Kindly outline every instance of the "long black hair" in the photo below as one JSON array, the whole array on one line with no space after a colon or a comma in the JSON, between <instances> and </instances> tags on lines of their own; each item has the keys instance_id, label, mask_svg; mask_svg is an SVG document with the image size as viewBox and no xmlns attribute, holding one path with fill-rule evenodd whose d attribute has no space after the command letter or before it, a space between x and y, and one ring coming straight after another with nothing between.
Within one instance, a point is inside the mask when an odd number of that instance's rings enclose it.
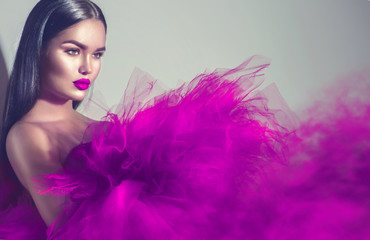
<instances>
[{"instance_id":1,"label":"long black hair","mask_svg":"<svg viewBox=\"0 0 370 240\"><path fill-rule=\"evenodd\" d=\"M107 30L105 18L101 10L96 4L89 0L40 0L31 11L26 21L22 34L11 74L9 79L3 115L3 123L0 142L1 146L0 177L4 177L4 174L10 174L12 178L17 181L8 161L6 153L6 138L10 128L28 112L31 110L39 96L40 88L40 60L42 52L47 48L49 41L59 33L74 24L87 19L97 19L101 21ZM79 102L73 102L73 107L77 108ZM5 182L0 182L0 186Z\"/></svg>"}]
</instances>

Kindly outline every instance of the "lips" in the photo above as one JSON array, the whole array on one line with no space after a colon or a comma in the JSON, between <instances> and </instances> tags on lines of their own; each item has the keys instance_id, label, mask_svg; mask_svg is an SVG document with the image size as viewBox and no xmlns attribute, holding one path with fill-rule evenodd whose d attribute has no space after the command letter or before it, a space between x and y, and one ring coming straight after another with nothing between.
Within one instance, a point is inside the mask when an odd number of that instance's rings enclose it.
<instances>
[{"instance_id":1,"label":"lips","mask_svg":"<svg viewBox=\"0 0 370 240\"><path fill-rule=\"evenodd\" d=\"M90 84L90 80L88 79L80 79L78 80L73 82L73 83L77 89L78 88L80 90L84 90L88 89Z\"/></svg>"}]
</instances>

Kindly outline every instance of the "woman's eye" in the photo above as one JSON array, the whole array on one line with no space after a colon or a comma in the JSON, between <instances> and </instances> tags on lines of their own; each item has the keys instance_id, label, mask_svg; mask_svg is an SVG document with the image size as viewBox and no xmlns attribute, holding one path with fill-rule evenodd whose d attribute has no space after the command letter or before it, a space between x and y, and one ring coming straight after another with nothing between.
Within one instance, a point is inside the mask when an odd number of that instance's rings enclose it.
<instances>
[{"instance_id":1,"label":"woman's eye","mask_svg":"<svg viewBox=\"0 0 370 240\"><path fill-rule=\"evenodd\" d=\"M66 51L69 55L75 56L79 54L79 50L77 49L70 49Z\"/></svg>"},{"instance_id":2,"label":"woman's eye","mask_svg":"<svg viewBox=\"0 0 370 240\"><path fill-rule=\"evenodd\" d=\"M98 53L94 53L93 55L96 59L100 59L103 55L103 53L99 52Z\"/></svg>"}]
</instances>

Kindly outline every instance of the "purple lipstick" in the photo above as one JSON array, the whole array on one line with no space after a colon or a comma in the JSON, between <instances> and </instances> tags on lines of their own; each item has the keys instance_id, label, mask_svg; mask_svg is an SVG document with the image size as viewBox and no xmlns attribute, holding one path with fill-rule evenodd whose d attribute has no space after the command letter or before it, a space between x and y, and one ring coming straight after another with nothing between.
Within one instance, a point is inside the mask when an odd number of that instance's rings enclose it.
<instances>
[{"instance_id":1,"label":"purple lipstick","mask_svg":"<svg viewBox=\"0 0 370 240\"><path fill-rule=\"evenodd\" d=\"M84 90L88 89L90 84L90 80L88 79L80 79L78 80L73 82L77 89L78 88L80 90Z\"/></svg>"}]
</instances>

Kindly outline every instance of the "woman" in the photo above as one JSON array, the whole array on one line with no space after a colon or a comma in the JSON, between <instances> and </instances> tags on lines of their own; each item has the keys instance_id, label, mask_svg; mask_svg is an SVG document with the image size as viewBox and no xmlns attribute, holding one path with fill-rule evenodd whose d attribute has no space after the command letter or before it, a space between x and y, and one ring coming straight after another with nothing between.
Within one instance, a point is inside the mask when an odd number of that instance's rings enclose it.
<instances>
[{"instance_id":1,"label":"woman","mask_svg":"<svg viewBox=\"0 0 370 240\"><path fill-rule=\"evenodd\" d=\"M369 128L367 122L370 113L366 111L359 117L347 108L329 105L326 109L336 109L335 114L319 112L320 117L303 124L297 131L301 139L288 129L289 117L281 112L267 109L264 95L253 90L261 83L261 71L268 66L264 58L252 57L236 68L201 75L177 89L163 93L148 101L143 101L155 87L155 82L146 76L130 81L120 115L108 114L104 121L94 122L74 111L73 106L84 98L89 84L95 80L100 68L100 57L104 51L106 26L103 15L97 6L88 0L41 0L31 13L25 27L11 78L4 117L7 158L25 191L24 197L18 197L18 203L0 214L0 239L41 239L46 237L50 239L296 239L366 239L370 234L364 224L369 222L367 182L363 172L369 169L367 147ZM342 122L356 122L356 131ZM37 210L26 201L29 194ZM351 142L341 141L350 135ZM366 109L366 104L359 104L359 108ZM346 181L343 185L335 185L340 181ZM14 106L24 107L20 112ZM5 150L5 136L2 143Z\"/></svg>"},{"instance_id":2,"label":"woman","mask_svg":"<svg viewBox=\"0 0 370 240\"><path fill-rule=\"evenodd\" d=\"M12 73L9 82L6 105L4 113L4 126L2 131L1 152L8 154L2 157L2 162L8 159L19 181L31 196L40 214L46 225L50 225L60 211L63 198L37 194L33 188L31 177L36 175L55 172L62 167L64 160L71 149L80 143L86 127L92 121L74 110L83 99L89 87L94 81L98 75L101 63L101 57L105 50L105 44L106 24L104 16L99 7L90 1L76 0L63 0L53 1L43 0L36 5L27 19L17 53Z\"/></svg>"},{"instance_id":3,"label":"woman","mask_svg":"<svg viewBox=\"0 0 370 240\"><path fill-rule=\"evenodd\" d=\"M106 24L101 10L89 0L41 0L30 13L26 23L10 80L4 117L2 148L17 178L25 190L24 196L30 195L37 210L29 214L33 220L40 214L42 222L23 221L22 211L33 208L19 200L14 211L5 216L12 216L14 232L9 231L10 238L20 235L25 238L42 236L44 222L48 229L49 238L57 239L84 238L138 239L142 238L201 239L217 236L234 236L240 230L232 230L239 221L234 220L218 230L215 225L223 225L225 215L232 216L242 210L232 196L245 192L234 180L244 182L243 171L234 171L236 167L247 171L249 167L235 164L258 159L276 159L279 147L273 146L281 134L279 130L268 129L253 118L262 118L274 127L281 129L274 121L272 114L260 109L251 99L243 101L244 97L258 84L258 74L267 64L252 63L258 58L252 58L234 70L201 75L185 86L156 98L145 107L138 108L142 97L149 94L152 85L138 84L132 103L127 97L120 120L113 114L110 121L95 123L73 109L83 100L89 86L97 77L105 47ZM247 148L234 142L244 140L254 147ZM226 161L235 154L244 154L248 156ZM246 130L252 126L256 129L252 132ZM234 207L224 207L225 202ZM236 134L239 130L247 133ZM19 230L23 225L24 233Z\"/></svg>"}]
</instances>

